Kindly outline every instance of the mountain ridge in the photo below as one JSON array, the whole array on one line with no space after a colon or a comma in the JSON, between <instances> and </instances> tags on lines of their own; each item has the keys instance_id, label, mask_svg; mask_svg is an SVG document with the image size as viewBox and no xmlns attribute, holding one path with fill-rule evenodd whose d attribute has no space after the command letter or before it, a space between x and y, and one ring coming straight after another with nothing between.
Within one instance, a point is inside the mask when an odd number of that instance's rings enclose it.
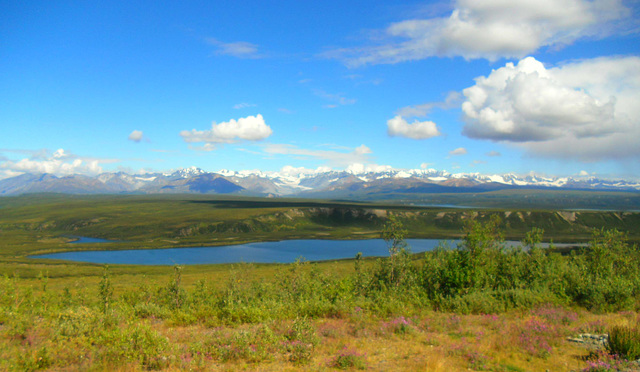
<instances>
[{"instance_id":1,"label":"mountain ridge","mask_svg":"<svg viewBox=\"0 0 640 372\"><path fill-rule=\"evenodd\" d=\"M124 172L106 173L90 176L78 174L59 176L47 173L37 174L26 173L10 178L0 180L0 195L15 195L44 192L52 192L72 194L102 194L139 193L150 194L173 193L238 194L262 196L290 196L313 197L350 196L402 193L412 194L433 193L485 192L515 188L608 191L640 191L640 182L620 180L608 180L596 178L548 177L534 175L520 176L511 173L499 175L485 175L478 173L452 173L431 169L365 171L357 172L348 170L290 171L277 172L221 170L217 172L208 172L196 167L189 167L165 173L128 174Z\"/></svg>"}]
</instances>

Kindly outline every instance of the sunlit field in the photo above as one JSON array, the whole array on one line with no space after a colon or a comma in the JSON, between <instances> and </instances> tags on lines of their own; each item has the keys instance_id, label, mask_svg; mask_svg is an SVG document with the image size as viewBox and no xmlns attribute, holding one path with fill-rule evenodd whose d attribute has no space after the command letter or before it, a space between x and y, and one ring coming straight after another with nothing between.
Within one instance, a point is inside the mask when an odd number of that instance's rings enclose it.
<instances>
[{"instance_id":1,"label":"sunlit field","mask_svg":"<svg viewBox=\"0 0 640 372\"><path fill-rule=\"evenodd\" d=\"M29 370L385 370L596 371L638 367L632 362L640 356L640 339L635 339L640 301L640 253L627 235L615 229L592 229L579 219L628 223L638 216L611 212L562 214L551 211L452 211L345 204L265 204L261 200L189 201L174 198L108 197L45 197L37 199L3 199L3 236L0 295L0 370ZM310 263L302 258L294 264L255 264L168 266L99 265L27 258L30 253L76 249L97 249L89 244L69 244L72 235L123 239L115 243L99 244L99 249L162 247L178 244L281 238L323 233L337 239L362 235L386 238L391 256ZM432 252L413 254L404 240L438 216L449 218L450 230L459 223L460 246L445 246ZM564 235L589 241L587 246L571 250L541 249L538 243L550 240L544 230L535 226L522 233L526 221L542 216L558 218L544 222ZM605 338L615 327L632 333L612 344ZM502 243L506 235L521 236L522 247L507 247ZM199 232L179 233L199 225ZM139 220L138 227L125 221Z\"/></svg>"}]
</instances>

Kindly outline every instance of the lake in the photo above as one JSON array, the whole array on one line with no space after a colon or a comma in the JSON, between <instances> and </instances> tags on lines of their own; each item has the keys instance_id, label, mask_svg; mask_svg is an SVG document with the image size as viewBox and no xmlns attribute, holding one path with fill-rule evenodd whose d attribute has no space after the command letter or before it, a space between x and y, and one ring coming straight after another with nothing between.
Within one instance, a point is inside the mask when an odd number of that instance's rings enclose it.
<instances>
[{"instance_id":1,"label":"lake","mask_svg":"<svg viewBox=\"0 0 640 372\"><path fill-rule=\"evenodd\" d=\"M105 251L87 251L67 252L33 256L30 258L44 258L106 264L161 265L171 265L216 264L245 262L264 263L290 263L301 257L308 261L319 261L352 258L360 251L365 257L388 256L388 245L381 239L371 239L369 240L288 240L273 242L263 242L226 246L161 249L129 250ZM429 239L406 239L413 254L432 250L447 241L450 247L455 247L459 241L453 240ZM516 245L520 242L507 242L507 245ZM562 243L555 246L563 246Z\"/></svg>"},{"instance_id":2,"label":"lake","mask_svg":"<svg viewBox=\"0 0 640 372\"><path fill-rule=\"evenodd\" d=\"M79 236L68 236L68 238L75 239L77 239L70 242L68 243L73 244L87 244L106 243L110 243L119 242L117 241L104 239Z\"/></svg>"}]
</instances>

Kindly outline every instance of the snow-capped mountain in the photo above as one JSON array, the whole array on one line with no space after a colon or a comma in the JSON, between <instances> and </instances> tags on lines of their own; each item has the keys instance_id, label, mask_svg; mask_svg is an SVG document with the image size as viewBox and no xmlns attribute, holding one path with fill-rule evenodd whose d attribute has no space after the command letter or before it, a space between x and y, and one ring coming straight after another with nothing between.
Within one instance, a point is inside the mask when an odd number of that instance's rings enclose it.
<instances>
[{"instance_id":1,"label":"snow-capped mountain","mask_svg":"<svg viewBox=\"0 0 640 372\"><path fill-rule=\"evenodd\" d=\"M325 197L355 197L364 194L370 195L400 193L482 192L513 188L529 188L640 191L640 183L626 180L608 180L595 178L547 177L535 175L518 176L514 174L486 175L475 173L453 173L432 169L413 169L407 170L383 169L379 171L353 170L338 171L322 169L316 171L288 169L278 172L220 170L216 172L208 172L196 167L190 167L165 173L131 174L122 172L101 174L96 176L76 175L58 176L50 174L24 174L11 178L0 180L0 195L11 195L41 192L49 192L83 194L144 193L234 193L255 195Z\"/></svg>"}]
</instances>

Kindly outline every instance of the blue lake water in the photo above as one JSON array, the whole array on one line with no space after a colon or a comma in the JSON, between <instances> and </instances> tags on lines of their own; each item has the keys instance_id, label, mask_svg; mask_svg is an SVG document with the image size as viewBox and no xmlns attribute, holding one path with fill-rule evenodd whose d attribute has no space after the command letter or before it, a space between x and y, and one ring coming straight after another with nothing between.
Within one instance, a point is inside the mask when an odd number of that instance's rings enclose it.
<instances>
[{"instance_id":1,"label":"blue lake water","mask_svg":"<svg viewBox=\"0 0 640 372\"><path fill-rule=\"evenodd\" d=\"M381 239L370 240L289 240L273 242L262 242L228 246L161 249L102 251L87 251L69 252L32 256L30 258L46 258L106 264L161 265L171 265L214 264L248 262L261 263L290 263L299 258L303 258L308 261L319 261L349 258L354 258L359 251L366 257L388 256L388 245ZM447 242L450 247L455 248L459 241L434 239L407 239L411 252L416 253L433 250L442 243ZM520 243L507 241L507 245L515 245Z\"/></svg>"}]
</instances>

